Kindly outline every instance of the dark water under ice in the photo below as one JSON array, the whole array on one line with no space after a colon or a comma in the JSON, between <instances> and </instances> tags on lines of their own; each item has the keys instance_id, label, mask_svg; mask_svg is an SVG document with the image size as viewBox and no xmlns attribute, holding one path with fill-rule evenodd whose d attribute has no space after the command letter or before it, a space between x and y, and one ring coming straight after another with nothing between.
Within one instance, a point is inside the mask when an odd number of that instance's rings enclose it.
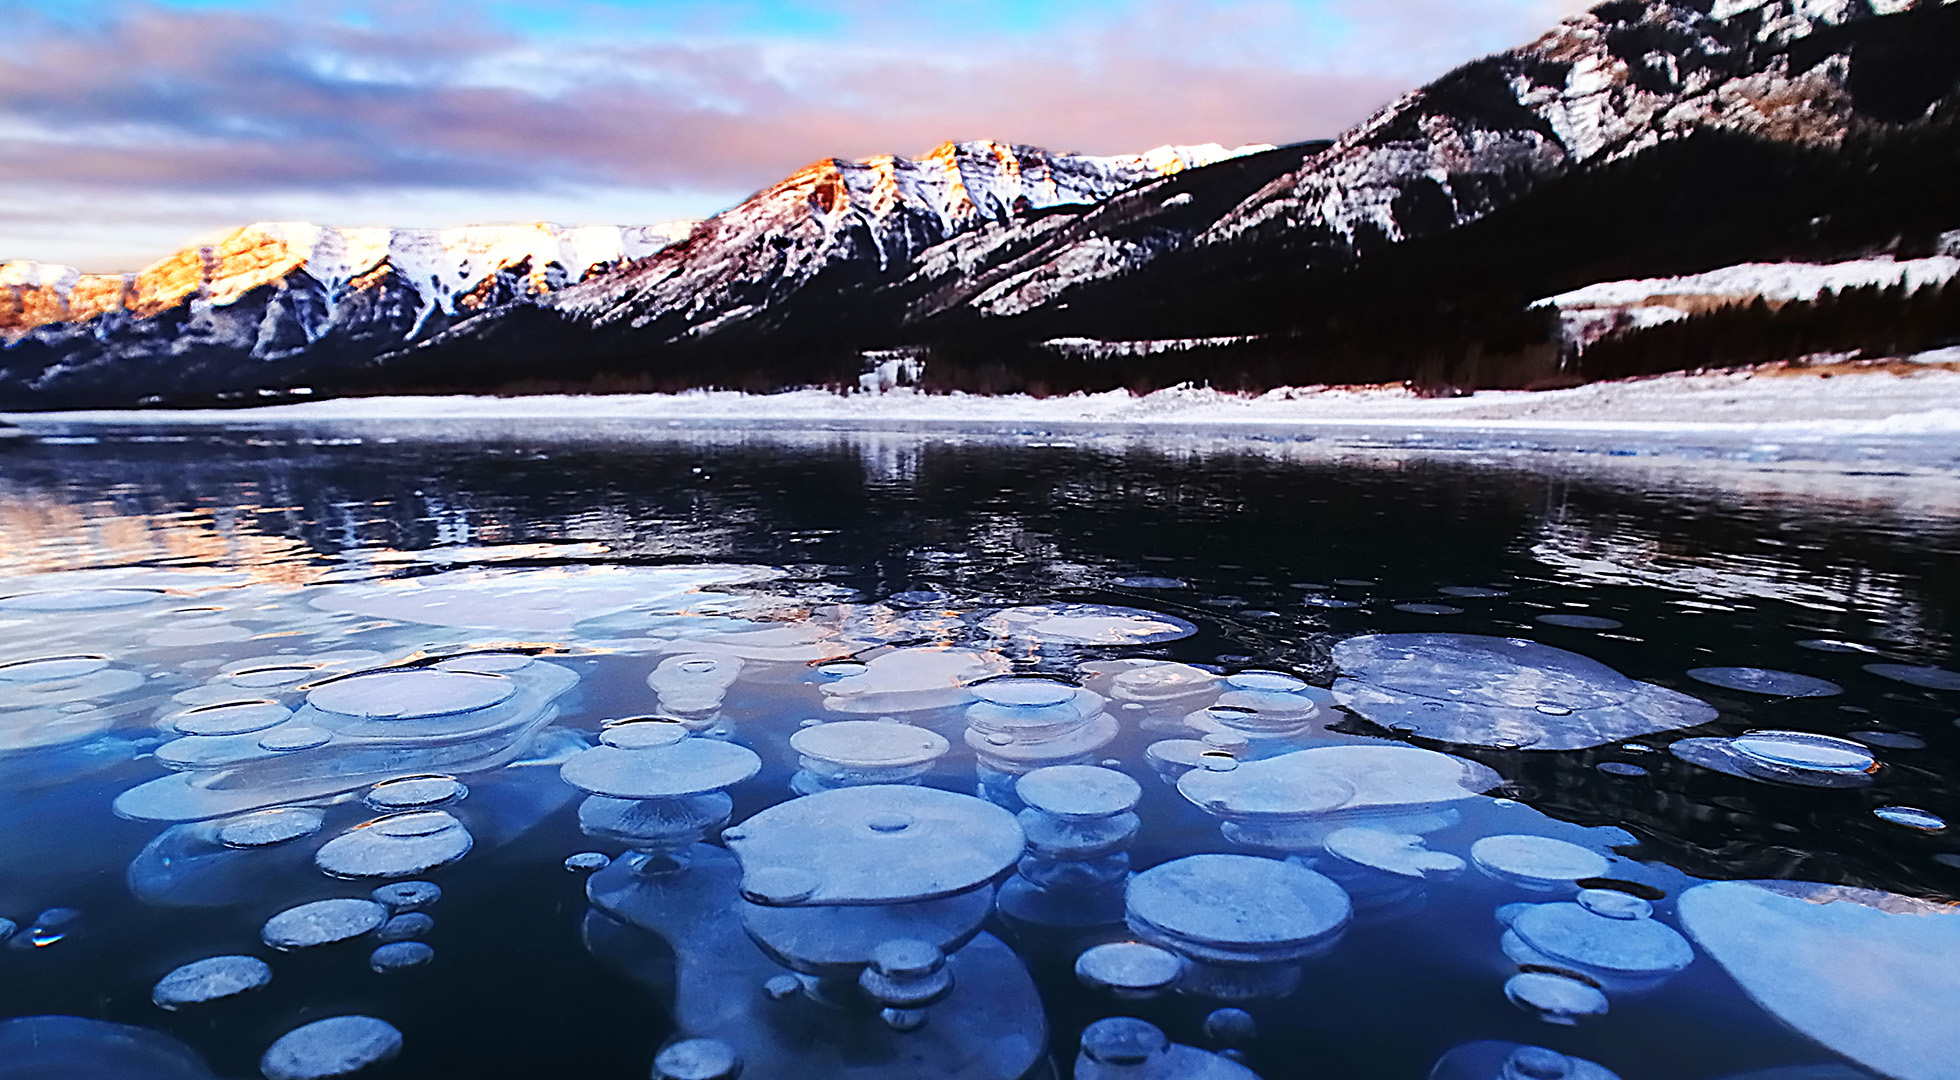
<instances>
[{"instance_id":1,"label":"dark water under ice","mask_svg":"<svg viewBox=\"0 0 1960 1080\"><path fill-rule=\"evenodd\" d=\"M350 1013L386 1020L403 1042L375 1076L638 1078L676 1037L716 1037L744 1050L757 1077L1014 1077L1016 1040L1046 1040L1022 1076L1070 1076L1083 1027L1116 1015L1147 1019L1176 1043L1235 1054L1263 1078L1425 1078L1452 1049L1484 1039L1547 1047L1629 1079L1738 1077L1781 1066L1820 1066L1810 1077L1950 1075L1960 1035L1913 1018L1960 1008L1960 966L1886 967L1960 951L1947 899L1960 895L1960 698L1960 500L1949 472L1766 463L1657 463L1382 448L876 433L487 431L461 438L354 426L91 430L0 449L0 916L18 925L0 951L0 1019L62 1014L151 1030L195 1053L143 1071L101 1026L75 1028L47 1055L77 1076L255 1077L272 1042L307 1022ZM1235 911L1238 959L1221 967L1158 933L1155 947L1186 965L1181 988L1125 997L1077 978L1076 959L1094 945L1152 937L1123 903L1122 853L1132 874L1205 852L1280 860L1349 894L1345 929L1301 929L1311 916L1220 885L1177 919ZM719 821L674 826L728 795L728 823L867 777L816 776L788 742L810 724L887 717L938 735L946 752L894 780L965 795L895 868L819 825L758 823L717 848ZM986 918L953 960L955 987L915 1033L889 1030L852 981L863 960L764 991L768 977L876 922L879 903L796 907L812 880L836 890L869 859L865 900L935 905L926 922ZM1112 826L1081 873L992 853L1006 809L1042 826L1016 795L1016 771L1073 762L1126 773L1142 787L1134 838ZM376 935L280 952L260 932L282 910L403 880L436 882L427 962L377 973ZM1626 971L1505 950L1508 904L1568 905L1582 886L1652 902L1652 922L1693 948L1678 972L1631 940L1594 953ZM1377 775L1271 762L1339 747L1411 747L1461 779L1354 810ZM233 953L266 960L271 982L227 999L159 1009L151 990L180 964ZM1551 1024L1505 996L1521 970L1604 996L1606 1014ZM1426 638L1419 677L1369 668L1355 637L1421 634L1523 639L1551 649ZM275 807L311 807L320 828L275 844L226 846L218 830ZM1573 867L1485 865L1479 839L1549 837ZM1705 893L1690 926L1680 897L1709 880L1778 880L1868 892ZM432 773L461 781L463 797L388 805L376 783ZM1396 874L1359 828L1442 854L1428 879ZM943 858L979 867L952 900L913 879ZM1145 661L1181 663L1182 696L1138 697ZM999 687L1036 674L1089 689L1068 705ZM660 839L581 831L585 822L666 815ZM1244 806L1204 808L1176 780L1193 765ZM1502 1055L1460 1054L1436 1076L1500 1076ZM742 876L791 904L740 918ZM1729 743L1758 729L1833 737L1819 753L1801 741ZM1040 902L986 913L994 888ZM614 860L596 875L564 864L589 851ZM608 722L665 716L658 738ZM775 916L803 921L760 949ZM0 1052L0 1080L30 1072Z\"/></svg>"}]
</instances>

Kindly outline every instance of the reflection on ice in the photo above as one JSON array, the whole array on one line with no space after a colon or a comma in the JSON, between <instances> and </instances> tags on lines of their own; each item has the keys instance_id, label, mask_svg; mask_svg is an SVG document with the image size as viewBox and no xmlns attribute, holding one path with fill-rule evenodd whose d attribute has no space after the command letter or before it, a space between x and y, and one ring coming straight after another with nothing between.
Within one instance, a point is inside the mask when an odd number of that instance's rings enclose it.
<instances>
[{"instance_id":1,"label":"reflection on ice","mask_svg":"<svg viewBox=\"0 0 1960 1080\"><path fill-rule=\"evenodd\" d=\"M1337 644L1332 657L1345 676L1333 687L1341 703L1382 727L1444 742L1544 750L1569 750L1598 746L1649 733L1699 725L1714 719L1717 711L1696 698L1627 677L1587 657L1522 639L1446 634L1397 634L1354 637Z\"/></svg>"}]
</instances>

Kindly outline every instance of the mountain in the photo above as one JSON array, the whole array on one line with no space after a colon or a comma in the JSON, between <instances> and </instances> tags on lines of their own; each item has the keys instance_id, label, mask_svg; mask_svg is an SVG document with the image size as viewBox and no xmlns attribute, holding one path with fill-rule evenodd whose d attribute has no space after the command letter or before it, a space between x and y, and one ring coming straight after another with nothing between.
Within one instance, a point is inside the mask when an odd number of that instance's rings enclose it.
<instances>
[{"instance_id":1,"label":"mountain","mask_svg":"<svg viewBox=\"0 0 1960 1080\"><path fill-rule=\"evenodd\" d=\"M313 373L361 363L434 334L473 313L536 299L628 261L644 257L685 236L695 223L565 228L547 224L480 226L443 230L338 229L304 223L275 222L244 226L207 245L186 248L134 274L96 275L33 261L0 263L0 398L47 403L109 399L124 405L144 396L241 394L265 386L299 386Z\"/></svg>"},{"instance_id":2,"label":"mountain","mask_svg":"<svg viewBox=\"0 0 1960 1080\"><path fill-rule=\"evenodd\" d=\"M995 143L949 143L922 157L819 162L693 229L683 240L555 289L502 287L484 304L455 303L425 319L389 304L347 333L359 346L308 343L302 364L251 371L274 384L301 367L321 390L624 389L855 383L868 352L925 357L924 385L946 389L1062 391L1205 380L1224 387L1405 379L1440 388L1545 385L1586 377L1581 350L1611 343L1567 338L1556 306L1536 303L1595 283L1699 274L1742 263L1931 257L1960 217L1960 3L1925 0L1609 0L1521 47L1472 62L1398 99L1337 140L1279 147L1167 148L1127 158L1092 158ZM208 333L155 316L84 331L45 325L0 354L0 397L15 386L45 404L93 369L85 358L198 354ZM1795 306L1780 350L1848 340ZM1941 347L1949 309L1944 299L1911 316L1910 344ZM1857 347L1884 348L1887 296L1859 302ZM15 362L37 334L49 337L42 368Z\"/></svg>"}]
</instances>

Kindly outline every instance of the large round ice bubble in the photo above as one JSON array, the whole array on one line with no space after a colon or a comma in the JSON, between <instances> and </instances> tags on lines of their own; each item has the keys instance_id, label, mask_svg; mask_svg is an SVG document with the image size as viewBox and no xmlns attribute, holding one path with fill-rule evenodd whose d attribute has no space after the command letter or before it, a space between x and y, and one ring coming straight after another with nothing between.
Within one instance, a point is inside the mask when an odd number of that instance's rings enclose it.
<instances>
[{"instance_id":1,"label":"large round ice bubble","mask_svg":"<svg viewBox=\"0 0 1960 1080\"><path fill-rule=\"evenodd\" d=\"M384 1021L367 1016L347 1015L311 1022L278 1038L261 1058L260 1068L267 1080L322 1080L353 1075L397 1057L404 1042L400 1031Z\"/></svg>"},{"instance_id":2,"label":"large round ice bubble","mask_svg":"<svg viewBox=\"0 0 1960 1080\"><path fill-rule=\"evenodd\" d=\"M463 858L474 844L471 834L455 817L441 810L395 814L364 823L327 842L315 854L315 863L324 873L343 878L405 877L420 874Z\"/></svg>"},{"instance_id":3,"label":"large round ice bubble","mask_svg":"<svg viewBox=\"0 0 1960 1080\"><path fill-rule=\"evenodd\" d=\"M1394 634L1353 637L1336 645L1332 656L1345 675L1333 688L1338 699L1349 708L1383 727L1445 742L1542 750L1568 750L1599 746L1650 733L1694 726L1714 720L1718 711L1697 698L1629 678L1588 657L1522 639L1450 634Z\"/></svg>"},{"instance_id":4,"label":"large round ice bubble","mask_svg":"<svg viewBox=\"0 0 1960 1080\"><path fill-rule=\"evenodd\" d=\"M724 831L723 839L743 865L743 896L765 906L909 903L953 895L979 886L1015 863L1025 850L1025 835L1012 813L981 799L929 788L906 785L872 785L834 789L777 804Z\"/></svg>"},{"instance_id":5,"label":"large round ice bubble","mask_svg":"<svg viewBox=\"0 0 1960 1080\"><path fill-rule=\"evenodd\" d=\"M980 624L990 633L1040 644L1120 646L1150 644L1181 639L1197 633L1195 625L1173 616L1131 608L1089 604L1048 604L1009 608L992 615Z\"/></svg>"},{"instance_id":6,"label":"large round ice bubble","mask_svg":"<svg viewBox=\"0 0 1960 1080\"><path fill-rule=\"evenodd\" d=\"M1699 885L1681 894L1677 907L1686 932L1762 1007L1793 1028L1835 1052L1893 1080L1944 1080L1954 1075L1953 1017L1960 1015L1960 978L1955 975L1954 956L1960 956L1960 906L1876 891L1805 882L1731 881Z\"/></svg>"},{"instance_id":7,"label":"large round ice bubble","mask_svg":"<svg viewBox=\"0 0 1960 1080\"><path fill-rule=\"evenodd\" d=\"M398 669L348 677L323 684L308 693L307 704L326 712L372 719L401 719L437 716L474 711L497 705L515 694L517 687L512 680L498 675L428 669Z\"/></svg>"},{"instance_id":8,"label":"large round ice bubble","mask_svg":"<svg viewBox=\"0 0 1960 1080\"><path fill-rule=\"evenodd\" d=\"M1165 863L1132 877L1126 892L1127 919L1135 933L1185 954L1211 960L1284 960L1312 954L1345 930L1353 911L1346 892L1324 876L1290 862L1242 855L1199 854Z\"/></svg>"},{"instance_id":9,"label":"large round ice bubble","mask_svg":"<svg viewBox=\"0 0 1960 1080\"><path fill-rule=\"evenodd\" d=\"M862 715L912 712L967 704L974 699L970 684L1008 670L1008 662L997 654L936 647L899 648L879 655L843 677L821 686L826 709Z\"/></svg>"}]
</instances>

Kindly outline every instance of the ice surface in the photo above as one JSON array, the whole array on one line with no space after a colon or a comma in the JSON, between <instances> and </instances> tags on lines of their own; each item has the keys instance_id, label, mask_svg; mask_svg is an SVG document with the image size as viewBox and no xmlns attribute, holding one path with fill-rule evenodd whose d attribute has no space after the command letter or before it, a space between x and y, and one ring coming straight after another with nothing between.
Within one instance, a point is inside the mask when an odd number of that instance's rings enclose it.
<instances>
[{"instance_id":1,"label":"ice surface","mask_svg":"<svg viewBox=\"0 0 1960 1080\"><path fill-rule=\"evenodd\" d=\"M274 916L263 926L261 937L268 946L284 951L327 944L362 936L379 927L388 917L388 908L371 900L340 898L313 902L289 909Z\"/></svg>"},{"instance_id":2,"label":"ice surface","mask_svg":"<svg viewBox=\"0 0 1960 1080\"><path fill-rule=\"evenodd\" d=\"M1627 677L1585 656L1521 639L1448 634L1392 634L1349 638L1336 646L1332 656L1345 675L1334 687L1336 696L1353 711L1384 727L1446 742L1546 750L1583 749L1658 731L1699 725L1714 719L1717 711L1699 699Z\"/></svg>"},{"instance_id":3,"label":"ice surface","mask_svg":"<svg viewBox=\"0 0 1960 1080\"><path fill-rule=\"evenodd\" d=\"M361 1015L345 1015L315 1021L290 1031L274 1042L261 1059L260 1068L267 1080L319 1080L352 1075L397 1057L404 1043L400 1031L384 1021Z\"/></svg>"},{"instance_id":4,"label":"ice surface","mask_svg":"<svg viewBox=\"0 0 1960 1080\"><path fill-rule=\"evenodd\" d=\"M272 971L265 962L252 956L228 955L208 958L178 967L163 977L153 988L152 999L156 1005L167 1010L176 1010L184 1006L228 998L266 985L272 979Z\"/></svg>"},{"instance_id":5,"label":"ice surface","mask_svg":"<svg viewBox=\"0 0 1960 1080\"><path fill-rule=\"evenodd\" d=\"M1898 1080L1942 1080L1953 1075L1952 1017L1960 1014L1960 979L1956 979L1952 958L1960 953L1960 906L1882 892L1806 882L1732 881L1698 885L1679 897L1681 923L1698 944L1762 1007L1802 1034L1880 1074Z\"/></svg>"},{"instance_id":6,"label":"ice surface","mask_svg":"<svg viewBox=\"0 0 1960 1080\"><path fill-rule=\"evenodd\" d=\"M312 596L311 604L321 610L456 628L516 633L566 635L580 622L633 609L673 613L687 610L691 596L713 585L753 583L779 576L781 572L770 567L707 564L653 567L567 566L540 568L476 568L362 585L331 586Z\"/></svg>"}]
</instances>

